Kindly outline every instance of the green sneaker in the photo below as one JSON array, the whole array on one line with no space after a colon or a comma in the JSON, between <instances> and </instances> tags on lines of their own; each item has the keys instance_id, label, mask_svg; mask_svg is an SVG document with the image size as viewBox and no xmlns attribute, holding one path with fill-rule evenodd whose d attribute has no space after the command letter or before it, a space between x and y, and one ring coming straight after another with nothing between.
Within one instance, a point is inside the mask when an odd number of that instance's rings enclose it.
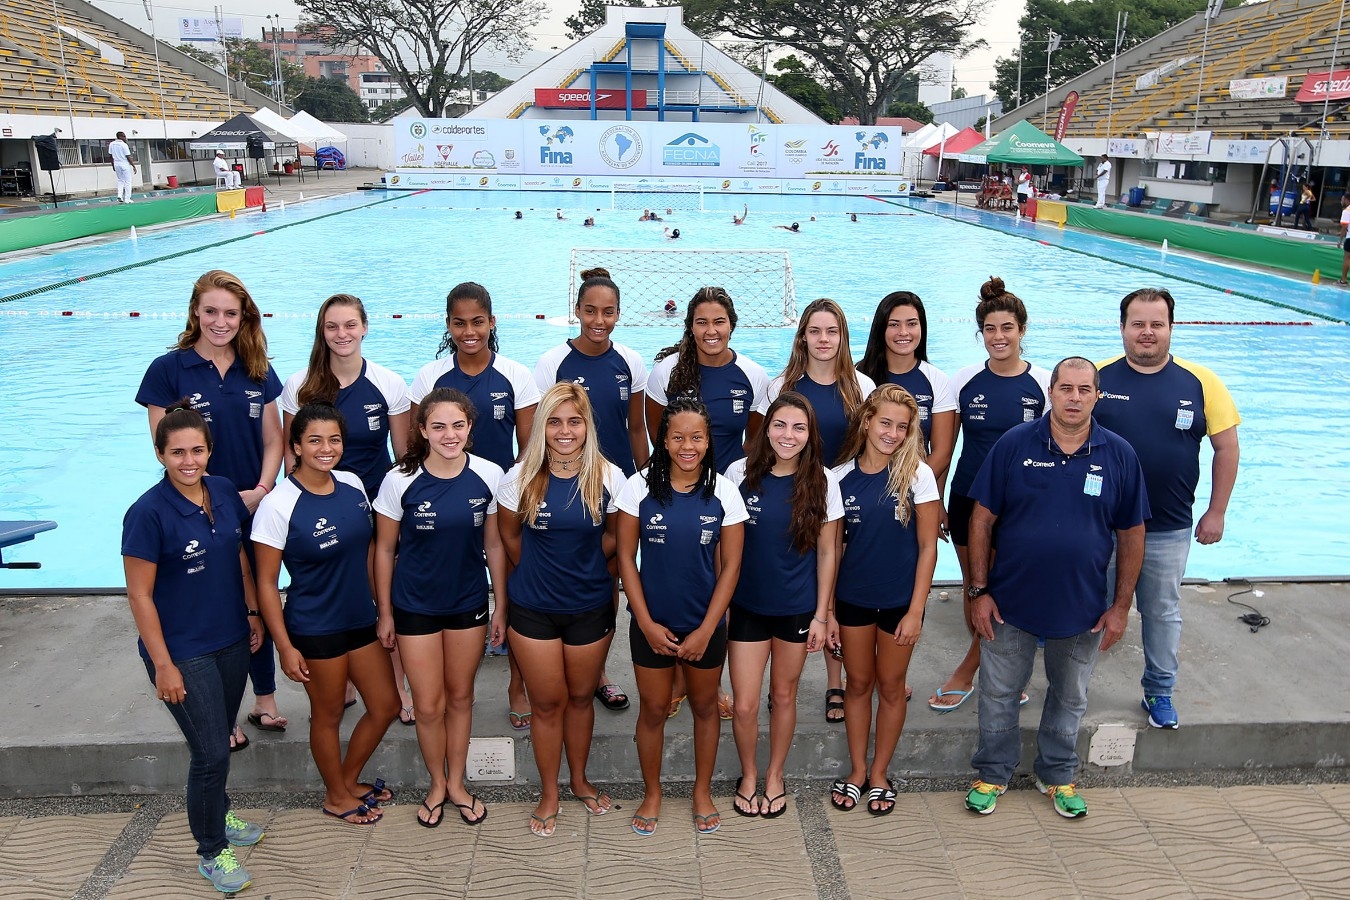
<instances>
[{"instance_id":1,"label":"green sneaker","mask_svg":"<svg viewBox=\"0 0 1350 900\"><path fill-rule=\"evenodd\" d=\"M252 878L237 860L232 847L227 847L213 858L201 856L198 869L200 873L209 880L220 893L235 893L249 886Z\"/></svg>"},{"instance_id":2,"label":"green sneaker","mask_svg":"<svg viewBox=\"0 0 1350 900\"><path fill-rule=\"evenodd\" d=\"M976 780L967 795L965 805L967 809L982 815L988 815L994 811L999 797L1007 790L1006 785L995 785Z\"/></svg>"},{"instance_id":3,"label":"green sneaker","mask_svg":"<svg viewBox=\"0 0 1350 900\"><path fill-rule=\"evenodd\" d=\"M1052 799L1056 812L1060 815L1067 818L1077 818L1086 816L1088 812L1087 805L1083 799L1077 792L1074 784L1058 785L1047 785L1037 778L1036 786L1039 791Z\"/></svg>"},{"instance_id":4,"label":"green sneaker","mask_svg":"<svg viewBox=\"0 0 1350 900\"><path fill-rule=\"evenodd\" d=\"M241 820L232 810L227 812L225 821L226 829L226 838L231 845L238 847L246 847L255 845L263 839L264 831L261 826Z\"/></svg>"}]
</instances>

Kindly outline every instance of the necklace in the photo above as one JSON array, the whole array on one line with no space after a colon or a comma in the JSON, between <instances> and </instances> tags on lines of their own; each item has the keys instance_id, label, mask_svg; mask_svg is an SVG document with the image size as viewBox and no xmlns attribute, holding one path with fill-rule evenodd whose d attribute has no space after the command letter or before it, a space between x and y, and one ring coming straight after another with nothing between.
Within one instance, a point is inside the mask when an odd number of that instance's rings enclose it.
<instances>
[{"instance_id":1,"label":"necklace","mask_svg":"<svg viewBox=\"0 0 1350 900\"><path fill-rule=\"evenodd\" d=\"M548 459L551 466L558 466L564 471L571 471L573 467L579 463L582 454L579 452L576 457L569 460L565 460L556 458L550 453Z\"/></svg>"}]
</instances>

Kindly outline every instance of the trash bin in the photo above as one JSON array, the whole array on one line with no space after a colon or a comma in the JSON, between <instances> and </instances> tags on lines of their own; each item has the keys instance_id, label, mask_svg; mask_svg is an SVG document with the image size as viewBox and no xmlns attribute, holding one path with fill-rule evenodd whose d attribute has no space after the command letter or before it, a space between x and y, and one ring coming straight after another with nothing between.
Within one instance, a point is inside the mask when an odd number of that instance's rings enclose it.
<instances>
[{"instance_id":1,"label":"trash bin","mask_svg":"<svg viewBox=\"0 0 1350 900\"><path fill-rule=\"evenodd\" d=\"M1141 207L1147 190L1143 187L1131 187L1128 193L1128 206L1133 207Z\"/></svg>"},{"instance_id":2,"label":"trash bin","mask_svg":"<svg viewBox=\"0 0 1350 900\"><path fill-rule=\"evenodd\" d=\"M171 175L167 177L168 188L172 189L177 188L179 185L178 177L175 175Z\"/></svg>"}]
</instances>

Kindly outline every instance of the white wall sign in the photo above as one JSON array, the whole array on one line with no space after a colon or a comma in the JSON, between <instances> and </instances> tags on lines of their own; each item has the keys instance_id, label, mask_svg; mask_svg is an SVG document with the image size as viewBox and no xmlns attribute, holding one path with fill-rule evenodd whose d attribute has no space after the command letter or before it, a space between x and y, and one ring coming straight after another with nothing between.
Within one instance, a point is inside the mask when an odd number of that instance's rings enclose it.
<instances>
[{"instance_id":1,"label":"white wall sign","mask_svg":"<svg viewBox=\"0 0 1350 900\"><path fill-rule=\"evenodd\" d=\"M218 29L217 19L202 17L180 17L178 21L180 42L217 42L221 36L238 38L242 36L242 18L223 18Z\"/></svg>"},{"instance_id":2,"label":"white wall sign","mask_svg":"<svg viewBox=\"0 0 1350 900\"><path fill-rule=\"evenodd\" d=\"M1098 766L1109 767L1120 766L1132 762L1138 733L1137 728L1120 724L1104 724L1097 727L1090 740L1088 761Z\"/></svg>"},{"instance_id":3,"label":"white wall sign","mask_svg":"<svg viewBox=\"0 0 1350 900\"><path fill-rule=\"evenodd\" d=\"M1207 131L1181 132L1169 132L1165 131L1159 133L1157 141L1157 154L1165 156L1203 154L1209 151L1211 139L1211 132Z\"/></svg>"},{"instance_id":4,"label":"white wall sign","mask_svg":"<svg viewBox=\"0 0 1350 900\"><path fill-rule=\"evenodd\" d=\"M1230 81L1229 90L1230 96L1234 99L1279 99L1287 96L1288 76L1283 76L1246 79L1235 79Z\"/></svg>"}]
</instances>

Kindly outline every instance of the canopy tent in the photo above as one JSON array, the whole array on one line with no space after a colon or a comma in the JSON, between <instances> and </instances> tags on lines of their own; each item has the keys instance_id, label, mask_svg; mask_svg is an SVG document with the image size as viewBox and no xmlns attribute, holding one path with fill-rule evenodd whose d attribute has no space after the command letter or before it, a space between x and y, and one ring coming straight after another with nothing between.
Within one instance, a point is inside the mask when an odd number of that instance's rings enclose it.
<instances>
[{"instance_id":1,"label":"canopy tent","mask_svg":"<svg viewBox=\"0 0 1350 900\"><path fill-rule=\"evenodd\" d=\"M1083 158L1025 120L1021 120L994 137L973 146L958 155L959 161L981 163L990 162L1031 165L1056 165L1080 167L1085 164Z\"/></svg>"},{"instance_id":2,"label":"canopy tent","mask_svg":"<svg viewBox=\"0 0 1350 900\"><path fill-rule=\"evenodd\" d=\"M291 145L298 144L296 140L259 122L247 113L241 113L203 135L189 142L190 149L198 150L247 151L251 143L262 146L264 150L273 150L278 145Z\"/></svg>"},{"instance_id":3,"label":"canopy tent","mask_svg":"<svg viewBox=\"0 0 1350 900\"><path fill-rule=\"evenodd\" d=\"M315 144L341 142L346 143L347 137L342 133L332 128L303 110L298 112L288 120L291 133L299 134L307 142L311 142Z\"/></svg>"},{"instance_id":4,"label":"canopy tent","mask_svg":"<svg viewBox=\"0 0 1350 900\"><path fill-rule=\"evenodd\" d=\"M944 122L935 126L934 130L921 139L910 144L907 149L912 151L916 149L925 150L929 147L939 144L945 139L949 139L960 131L949 123Z\"/></svg>"},{"instance_id":5,"label":"canopy tent","mask_svg":"<svg viewBox=\"0 0 1350 900\"><path fill-rule=\"evenodd\" d=\"M295 128L283 117L269 108L263 107L249 114L255 122L280 134L295 143L309 143L312 139L300 130Z\"/></svg>"},{"instance_id":6,"label":"canopy tent","mask_svg":"<svg viewBox=\"0 0 1350 900\"><path fill-rule=\"evenodd\" d=\"M954 156L984 141L984 135L968 126L959 132L946 138L945 146L941 140L921 151L926 155L936 157L945 155L949 157Z\"/></svg>"},{"instance_id":7,"label":"canopy tent","mask_svg":"<svg viewBox=\"0 0 1350 900\"><path fill-rule=\"evenodd\" d=\"M909 134L905 135L903 143L906 149L911 149L917 147L925 147L928 136L938 131L938 126L928 123L918 130Z\"/></svg>"}]
</instances>

